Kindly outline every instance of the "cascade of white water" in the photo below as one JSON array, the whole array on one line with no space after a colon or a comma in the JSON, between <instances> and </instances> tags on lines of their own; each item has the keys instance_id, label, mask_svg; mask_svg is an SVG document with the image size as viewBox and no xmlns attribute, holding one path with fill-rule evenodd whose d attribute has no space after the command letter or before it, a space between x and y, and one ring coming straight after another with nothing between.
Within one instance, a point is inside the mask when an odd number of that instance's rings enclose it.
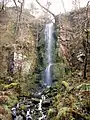
<instances>
[{"instance_id":1,"label":"cascade of white water","mask_svg":"<svg viewBox=\"0 0 90 120\"><path fill-rule=\"evenodd\" d=\"M42 104L44 100L45 102L45 97L46 96L42 95L38 106L38 110L39 110L41 114L41 118L40 116L38 120L44 120L42 119L46 118L46 114L45 116L42 110Z\"/></svg>"},{"instance_id":2,"label":"cascade of white water","mask_svg":"<svg viewBox=\"0 0 90 120\"><path fill-rule=\"evenodd\" d=\"M39 102L38 110L42 111L42 99L40 99L40 104Z\"/></svg>"},{"instance_id":3,"label":"cascade of white water","mask_svg":"<svg viewBox=\"0 0 90 120\"><path fill-rule=\"evenodd\" d=\"M53 23L48 23L50 24L46 24L45 31L45 38L46 50L46 54L45 52L47 66L45 70L45 83L47 87L50 86L51 86L52 82L52 78L51 71L52 61L53 63L52 59L53 55L52 57L53 42L53 38L54 40L53 35L54 27Z\"/></svg>"},{"instance_id":4,"label":"cascade of white water","mask_svg":"<svg viewBox=\"0 0 90 120\"><path fill-rule=\"evenodd\" d=\"M26 116L26 120L30 120L28 119L32 120L32 118L30 112L30 108L27 112Z\"/></svg>"}]
</instances>

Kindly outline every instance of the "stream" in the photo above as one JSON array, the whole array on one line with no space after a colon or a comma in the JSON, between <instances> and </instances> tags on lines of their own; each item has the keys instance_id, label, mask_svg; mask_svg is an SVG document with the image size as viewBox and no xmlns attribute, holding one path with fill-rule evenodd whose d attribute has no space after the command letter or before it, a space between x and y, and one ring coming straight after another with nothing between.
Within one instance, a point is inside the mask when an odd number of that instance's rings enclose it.
<instances>
[{"instance_id":1,"label":"stream","mask_svg":"<svg viewBox=\"0 0 90 120\"><path fill-rule=\"evenodd\" d=\"M47 117L47 110L48 110L51 103L51 102L48 97L47 99L46 96L42 94L38 93L36 97L35 93L32 98L28 98L24 97L21 98L19 103L18 103L14 106L13 106L11 110L12 114L12 120L45 120L49 119ZM24 107L21 111L22 106L24 106Z\"/></svg>"}]
</instances>

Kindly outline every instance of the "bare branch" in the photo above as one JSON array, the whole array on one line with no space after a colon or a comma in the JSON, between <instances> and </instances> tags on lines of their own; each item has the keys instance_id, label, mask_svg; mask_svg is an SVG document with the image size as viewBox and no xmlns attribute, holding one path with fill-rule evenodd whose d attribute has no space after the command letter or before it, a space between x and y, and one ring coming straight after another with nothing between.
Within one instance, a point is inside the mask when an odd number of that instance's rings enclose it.
<instances>
[{"instance_id":1,"label":"bare branch","mask_svg":"<svg viewBox=\"0 0 90 120\"><path fill-rule=\"evenodd\" d=\"M4 10L5 5L4 4L4 0L2 2L2 3L1 7L0 12Z\"/></svg>"},{"instance_id":2,"label":"bare branch","mask_svg":"<svg viewBox=\"0 0 90 120\"><path fill-rule=\"evenodd\" d=\"M44 9L48 12L55 18L56 17L54 13L53 13L42 5L40 3L38 0L35 1Z\"/></svg>"},{"instance_id":3,"label":"bare branch","mask_svg":"<svg viewBox=\"0 0 90 120\"><path fill-rule=\"evenodd\" d=\"M17 0L13 0L13 1L15 5L17 9L18 7L16 1Z\"/></svg>"},{"instance_id":4,"label":"bare branch","mask_svg":"<svg viewBox=\"0 0 90 120\"><path fill-rule=\"evenodd\" d=\"M19 19L19 23L20 21L22 12L24 3L24 0L22 2L19 0L17 1L21 4L20 6L20 10Z\"/></svg>"}]
</instances>

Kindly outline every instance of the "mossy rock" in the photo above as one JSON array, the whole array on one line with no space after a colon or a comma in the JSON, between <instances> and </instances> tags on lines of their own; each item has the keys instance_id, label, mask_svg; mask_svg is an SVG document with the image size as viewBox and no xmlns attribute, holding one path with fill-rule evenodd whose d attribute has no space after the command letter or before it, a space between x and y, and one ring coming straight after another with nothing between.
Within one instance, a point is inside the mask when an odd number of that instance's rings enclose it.
<instances>
[{"instance_id":1,"label":"mossy rock","mask_svg":"<svg viewBox=\"0 0 90 120\"><path fill-rule=\"evenodd\" d=\"M18 101L17 96L13 95L14 96L10 96L6 104L8 107L9 108L10 108L16 104L18 103Z\"/></svg>"},{"instance_id":2,"label":"mossy rock","mask_svg":"<svg viewBox=\"0 0 90 120\"><path fill-rule=\"evenodd\" d=\"M26 110L26 104L25 106L24 104L20 106L21 111L22 110Z\"/></svg>"},{"instance_id":3,"label":"mossy rock","mask_svg":"<svg viewBox=\"0 0 90 120\"><path fill-rule=\"evenodd\" d=\"M53 79L56 80L54 79L59 80L60 80L66 76L68 72L66 70L66 65L63 63L57 63L52 65L53 73Z\"/></svg>"},{"instance_id":4,"label":"mossy rock","mask_svg":"<svg viewBox=\"0 0 90 120\"><path fill-rule=\"evenodd\" d=\"M3 86L5 85L1 84L0 85L0 91L2 91L4 87Z\"/></svg>"},{"instance_id":5,"label":"mossy rock","mask_svg":"<svg viewBox=\"0 0 90 120\"><path fill-rule=\"evenodd\" d=\"M48 111L48 116L51 118L55 116L56 116L57 112L56 109L52 108L51 107Z\"/></svg>"},{"instance_id":6,"label":"mossy rock","mask_svg":"<svg viewBox=\"0 0 90 120\"><path fill-rule=\"evenodd\" d=\"M8 111L8 113L11 113L11 111L8 107L8 106L4 104L3 106L6 111Z\"/></svg>"},{"instance_id":7,"label":"mossy rock","mask_svg":"<svg viewBox=\"0 0 90 120\"><path fill-rule=\"evenodd\" d=\"M84 91L87 90L85 91L90 91L90 84L88 83L83 83L78 86L76 88L80 90Z\"/></svg>"},{"instance_id":8,"label":"mossy rock","mask_svg":"<svg viewBox=\"0 0 90 120\"><path fill-rule=\"evenodd\" d=\"M69 89L69 85L68 82L64 81L62 81L62 85L67 89Z\"/></svg>"},{"instance_id":9,"label":"mossy rock","mask_svg":"<svg viewBox=\"0 0 90 120\"><path fill-rule=\"evenodd\" d=\"M4 83L4 80L2 79L0 79L0 83Z\"/></svg>"},{"instance_id":10,"label":"mossy rock","mask_svg":"<svg viewBox=\"0 0 90 120\"><path fill-rule=\"evenodd\" d=\"M63 107L59 109L56 119L57 117L57 120L62 120L59 118L63 117L66 117L67 113L71 110L67 107Z\"/></svg>"},{"instance_id":11,"label":"mossy rock","mask_svg":"<svg viewBox=\"0 0 90 120\"><path fill-rule=\"evenodd\" d=\"M33 103L37 103L36 104L40 102L40 99L36 98L33 98L31 99Z\"/></svg>"},{"instance_id":12,"label":"mossy rock","mask_svg":"<svg viewBox=\"0 0 90 120\"><path fill-rule=\"evenodd\" d=\"M23 92L22 93L21 91L20 96L30 97L29 98L31 97L31 93L27 91Z\"/></svg>"},{"instance_id":13,"label":"mossy rock","mask_svg":"<svg viewBox=\"0 0 90 120\"><path fill-rule=\"evenodd\" d=\"M85 118L88 120L90 120L90 115Z\"/></svg>"},{"instance_id":14,"label":"mossy rock","mask_svg":"<svg viewBox=\"0 0 90 120\"><path fill-rule=\"evenodd\" d=\"M12 83L8 85L3 85L3 89L5 90L13 88L15 88L20 84L18 83Z\"/></svg>"}]
</instances>

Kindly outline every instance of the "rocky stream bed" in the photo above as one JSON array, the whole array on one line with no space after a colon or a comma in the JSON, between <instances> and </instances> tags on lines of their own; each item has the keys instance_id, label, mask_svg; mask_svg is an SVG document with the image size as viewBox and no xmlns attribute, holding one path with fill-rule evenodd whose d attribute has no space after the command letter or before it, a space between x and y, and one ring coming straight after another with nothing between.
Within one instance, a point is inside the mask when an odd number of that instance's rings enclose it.
<instances>
[{"instance_id":1,"label":"rocky stream bed","mask_svg":"<svg viewBox=\"0 0 90 120\"><path fill-rule=\"evenodd\" d=\"M20 96L19 99L20 99L18 103L13 106L11 110L12 116L12 120L48 120L48 116L47 118L48 114L47 116L48 112L46 111L48 111L50 106L52 105L52 101L51 98L52 96L50 94L50 87L46 92L46 90L42 92L40 92L32 93L32 96L30 97Z\"/></svg>"}]
</instances>

